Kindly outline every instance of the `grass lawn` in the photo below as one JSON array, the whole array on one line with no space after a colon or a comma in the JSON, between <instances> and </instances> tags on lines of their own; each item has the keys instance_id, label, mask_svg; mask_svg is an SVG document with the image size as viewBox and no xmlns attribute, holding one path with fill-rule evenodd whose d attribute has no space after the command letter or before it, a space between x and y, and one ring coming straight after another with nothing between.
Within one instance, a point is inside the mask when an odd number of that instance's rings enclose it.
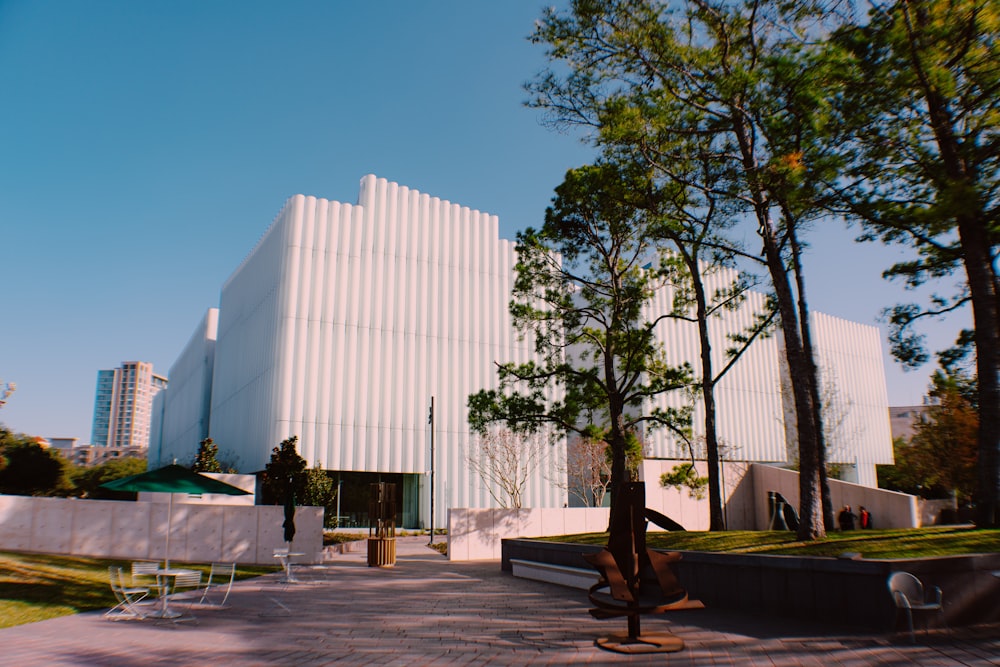
<instances>
[{"instance_id":1,"label":"grass lawn","mask_svg":"<svg viewBox=\"0 0 1000 667\"><path fill-rule=\"evenodd\" d=\"M647 532L647 546L657 549L780 555L836 556L845 552L856 552L869 559L892 559L1000 552L1000 529L976 529L969 526L935 526L919 529L903 529L838 531L830 533L822 540L807 542L798 541L794 533L786 531L733 531L713 532L697 531L675 532ZM548 541L590 544L607 544L607 532L541 538Z\"/></svg>"},{"instance_id":2,"label":"grass lawn","mask_svg":"<svg viewBox=\"0 0 1000 667\"><path fill-rule=\"evenodd\" d=\"M659 549L785 555L835 556L845 552L857 552L870 559L923 557L1000 552L1000 529L979 530L966 526L936 526L926 528L836 532L817 542L799 542L793 533L784 531L652 532L647 534L647 546ZM7 552L0 552L0 628L13 626L86 611L110 608L115 602L109 586L107 569L109 565L129 566L128 561ZM607 533L586 534L541 538L545 540L583 544L606 544ZM239 566L236 577L242 579L276 571L275 567ZM202 564L187 566L203 570L207 577L208 567ZM442 542L435 545L440 548L447 544Z\"/></svg>"},{"instance_id":3,"label":"grass lawn","mask_svg":"<svg viewBox=\"0 0 1000 667\"><path fill-rule=\"evenodd\" d=\"M109 608L116 603L109 584L108 565L120 565L127 569L131 566L129 561L7 552L0 552L0 628L13 626L86 611ZM237 566L236 579L243 579L276 571L275 567ZM201 564L183 566L202 570L207 578L209 567Z\"/></svg>"}]
</instances>

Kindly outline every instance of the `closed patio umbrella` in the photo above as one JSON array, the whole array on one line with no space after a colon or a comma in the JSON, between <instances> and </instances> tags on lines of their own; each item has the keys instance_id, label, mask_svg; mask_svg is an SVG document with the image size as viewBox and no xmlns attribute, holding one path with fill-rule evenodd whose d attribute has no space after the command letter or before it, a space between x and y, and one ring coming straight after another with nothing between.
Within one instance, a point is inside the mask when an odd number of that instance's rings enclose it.
<instances>
[{"instance_id":1,"label":"closed patio umbrella","mask_svg":"<svg viewBox=\"0 0 1000 667\"><path fill-rule=\"evenodd\" d=\"M168 518L165 545L165 567L169 570L169 548L171 528L173 493L204 494L249 495L249 492L221 481L189 470L177 464L172 464L167 466L105 483L100 486L111 490L133 492L158 492L170 494L168 505Z\"/></svg>"},{"instance_id":2,"label":"closed patio umbrella","mask_svg":"<svg viewBox=\"0 0 1000 667\"><path fill-rule=\"evenodd\" d=\"M294 520L296 507L294 487L290 482L287 489L284 507L284 520L283 524L284 534L284 540L289 546L289 551L295 535L296 529Z\"/></svg>"}]
</instances>

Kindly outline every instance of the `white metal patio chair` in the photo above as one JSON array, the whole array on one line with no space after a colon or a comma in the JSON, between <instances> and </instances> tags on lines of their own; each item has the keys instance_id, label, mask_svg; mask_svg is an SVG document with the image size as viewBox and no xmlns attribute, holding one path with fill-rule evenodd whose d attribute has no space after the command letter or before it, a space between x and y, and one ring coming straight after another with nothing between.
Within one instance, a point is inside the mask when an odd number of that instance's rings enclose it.
<instances>
[{"instance_id":1,"label":"white metal patio chair","mask_svg":"<svg viewBox=\"0 0 1000 667\"><path fill-rule=\"evenodd\" d=\"M197 617L190 611L190 607L194 602L192 591L196 594L201 587L202 572L197 570L173 570L169 571L162 571L158 576L158 583L162 601L162 617L175 624L185 622L198 622ZM188 611L182 612L167 611L170 604L175 606L179 603L188 605ZM190 594L192 597L183 597Z\"/></svg>"},{"instance_id":2,"label":"white metal patio chair","mask_svg":"<svg viewBox=\"0 0 1000 667\"><path fill-rule=\"evenodd\" d=\"M224 607L229 597L234 580L236 567L234 563L220 563L212 562L208 578L198 604L219 608ZM209 594L216 590L224 592L221 602L216 603L209 600Z\"/></svg>"},{"instance_id":3,"label":"white metal patio chair","mask_svg":"<svg viewBox=\"0 0 1000 667\"><path fill-rule=\"evenodd\" d=\"M942 622L947 630L947 624L944 613L941 588L935 586L929 589L930 595L926 595L924 587L920 580L915 576L907 572L899 571L891 574L886 583L895 603L897 618L900 609L904 610L906 614L910 635L912 643L916 641L913 624L913 611L928 612L937 611L941 616ZM925 634L927 629L925 620Z\"/></svg>"},{"instance_id":4,"label":"white metal patio chair","mask_svg":"<svg viewBox=\"0 0 1000 667\"><path fill-rule=\"evenodd\" d=\"M196 570L190 570L174 575L162 583L170 585L170 593L175 599L193 591L201 590L202 584L202 580L203 572Z\"/></svg>"},{"instance_id":5,"label":"white metal patio chair","mask_svg":"<svg viewBox=\"0 0 1000 667\"><path fill-rule=\"evenodd\" d=\"M145 602L150 593L150 588L143 586L125 586L122 568L118 566L109 566L109 577L110 585L116 599L116 605L104 613L105 617L112 620L127 619L146 619L153 601Z\"/></svg>"},{"instance_id":6,"label":"white metal patio chair","mask_svg":"<svg viewBox=\"0 0 1000 667\"><path fill-rule=\"evenodd\" d=\"M140 560L131 562L131 582L133 586L141 587L142 586L154 587L158 585L157 578L157 573L163 566L161 562L157 561Z\"/></svg>"}]
</instances>

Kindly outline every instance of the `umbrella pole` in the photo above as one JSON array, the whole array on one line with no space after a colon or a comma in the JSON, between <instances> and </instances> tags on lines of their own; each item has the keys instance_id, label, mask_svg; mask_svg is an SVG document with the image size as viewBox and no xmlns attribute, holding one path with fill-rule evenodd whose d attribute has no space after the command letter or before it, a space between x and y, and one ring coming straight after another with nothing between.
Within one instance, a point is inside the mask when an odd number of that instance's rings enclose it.
<instances>
[{"instance_id":1,"label":"umbrella pole","mask_svg":"<svg viewBox=\"0 0 1000 667\"><path fill-rule=\"evenodd\" d=\"M170 569L169 549L172 518L172 505L173 493L170 493L168 503L168 519L165 543L165 569Z\"/></svg>"}]
</instances>

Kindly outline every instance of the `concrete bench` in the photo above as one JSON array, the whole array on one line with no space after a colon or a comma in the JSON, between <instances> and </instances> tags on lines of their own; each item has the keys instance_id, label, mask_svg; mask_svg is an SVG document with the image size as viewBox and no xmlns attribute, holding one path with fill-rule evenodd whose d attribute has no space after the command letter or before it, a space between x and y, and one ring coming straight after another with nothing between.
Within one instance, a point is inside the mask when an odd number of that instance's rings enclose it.
<instances>
[{"instance_id":1,"label":"concrete bench","mask_svg":"<svg viewBox=\"0 0 1000 667\"><path fill-rule=\"evenodd\" d=\"M510 559L513 576L523 578L541 581L588 591L598 581L599 575L597 570L518 559Z\"/></svg>"}]
</instances>

